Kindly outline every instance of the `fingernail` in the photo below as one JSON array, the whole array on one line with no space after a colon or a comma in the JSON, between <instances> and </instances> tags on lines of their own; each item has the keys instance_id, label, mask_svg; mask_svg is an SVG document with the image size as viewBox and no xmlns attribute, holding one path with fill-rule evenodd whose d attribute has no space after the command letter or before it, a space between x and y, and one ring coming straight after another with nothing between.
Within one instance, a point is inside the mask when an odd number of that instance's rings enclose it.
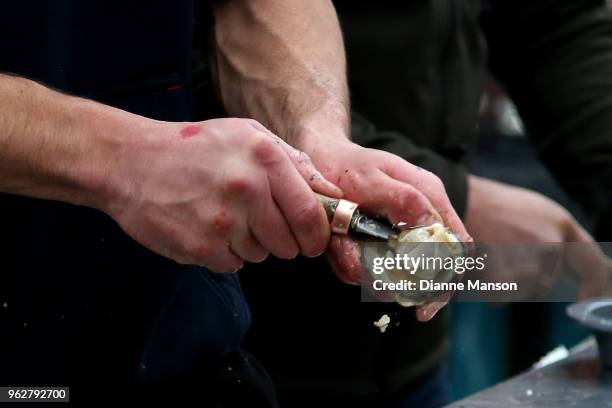
<instances>
[{"instance_id":1,"label":"fingernail","mask_svg":"<svg viewBox=\"0 0 612 408\"><path fill-rule=\"evenodd\" d=\"M437 223L442 223L442 217L434 210L431 211L433 212L423 214L418 218L417 219L417 225L431 225Z\"/></svg>"},{"instance_id":2,"label":"fingernail","mask_svg":"<svg viewBox=\"0 0 612 408\"><path fill-rule=\"evenodd\" d=\"M419 316L419 320L425 322L430 321L446 304L445 302L433 302L421 307L418 311Z\"/></svg>"},{"instance_id":3,"label":"fingernail","mask_svg":"<svg viewBox=\"0 0 612 408\"><path fill-rule=\"evenodd\" d=\"M325 251L324 250L320 252L313 255L303 255L307 258L316 258L322 255Z\"/></svg>"},{"instance_id":4,"label":"fingernail","mask_svg":"<svg viewBox=\"0 0 612 408\"><path fill-rule=\"evenodd\" d=\"M428 226L438 222L431 214L424 214L417 219L416 223L417 227L419 225Z\"/></svg>"},{"instance_id":5,"label":"fingernail","mask_svg":"<svg viewBox=\"0 0 612 408\"><path fill-rule=\"evenodd\" d=\"M315 170L311 176L310 179L311 182L316 182L322 184L324 184L326 188L333 191L334 194L338 196L342 196L343 194L342 190L337 186L325 178L319 171Z\"/></svg>"},{"instance_id":6,"label":"fingernail","mask_svg":"<svg viewBox=\"0 0 612 408\"><path fill-rule=\"evenodd\" d=\"M429 316L427 318L428 321L432 319L433 319L440 309L437 309L437 308L429 312Z\"/></svg>"},{"instance_id":7,"label":"fingernail","mask_svg":"<svg viewBox=\"0 0 612 408\"><path fill-rule=\"evenodd\" d=\"M336 193L336 196L341 197L343 196L343 191L337 186L329 181L325 179L325 181L330 188Z\"/></svg>"}]
</instances>

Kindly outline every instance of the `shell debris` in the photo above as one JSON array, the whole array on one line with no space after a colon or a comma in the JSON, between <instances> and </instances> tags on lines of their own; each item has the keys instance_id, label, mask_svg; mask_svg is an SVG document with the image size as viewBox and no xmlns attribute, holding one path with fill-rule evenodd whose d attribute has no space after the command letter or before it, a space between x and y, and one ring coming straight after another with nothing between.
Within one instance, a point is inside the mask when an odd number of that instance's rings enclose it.
<instances>
[{"instance_id":1,"label":"shell debris","mask_svg":"<svg viewBox=\"0 0 612 408\"><path fill-rule=\"evenodd\" d=\"M381 333L385 332L391 320L389 316L387 314L383 314L378 321L374 322L373 321L374 326L378 327Z\"/></svg>"}]
</instances>

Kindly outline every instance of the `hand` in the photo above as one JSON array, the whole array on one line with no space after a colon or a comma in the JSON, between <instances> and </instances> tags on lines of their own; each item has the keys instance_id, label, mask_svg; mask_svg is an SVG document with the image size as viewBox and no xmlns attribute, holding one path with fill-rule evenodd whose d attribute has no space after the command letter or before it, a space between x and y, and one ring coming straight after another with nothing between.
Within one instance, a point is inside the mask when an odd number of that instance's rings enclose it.
<instances>
[{"instance_id":1,"label":"hand","mask_svg":"<svg viewBox=\"0 0 612 408\"><path fill-rule=\"evenodd\" d=\"M469 176L469 196L466 215L466 225L476 242L491 243L513 243L514 244L572 242L577 244L566 245L566 251L563 255L564 270L574 270L579 284L577 296L582 299L603 294L610 284L606 257L594 240L562 206L540 194L529 190L474 176ZM546 245L526 247L517 249L526 259L515 259L511 262L501 262L495 266L495 274L506 274L509 280L519 280L536 286L536 292L541 290L536 282L546 279L545 286L549 286L553 283L543 274L548 273L542 267L548 252ZM502 270L505 264L513 266L508 270Z\"/></svg>"},{"instance_id":2,"label":"hand","mask_svg":"<svg viewBox=\"0 0 612 408\"><path fill-rule=\"evenodd\" d=\"M405 222L408 226L425 225L440 222L447 226L464 242L470 242L471 239L449 201L443 184L439 178L430 172L415 166L392 154L377 150L364 148L346 140L312 147L306 149L323 175L337 184L342 190L346 199L356 202L365 213L375 217L384 217L394 224ZM359 261L359 252L356 243L347 237L341 236L332 236L326 255L332 267L340 279L348 283L358 283L363 269ZM429 320L449 299L438 301L417 309L417 317L421 320Z\"/></svg>"},{"instance_id":3,"label":"hand","mask_svg":"<svg viewBox=\"0 0 612 408\"><path fill-rule=\"evenodd\" d=\"M131 129L138 129L137 134L128 134L116 160L110 183L112 192L103 209L110 214L131 237L153 251L181 263L199 264L217 272L236 271L244 262L261 262L269 253L288 260L298 255L317 256L326 249L330 235L329 224L324 211L312 190L336 197L341 196L341 191L321 176L306 155L289 146L254 120L242 119L219 119L193 123L174 123L153 121L139 117L140 122L132 123Z\"/></svg>"}]
</instances>

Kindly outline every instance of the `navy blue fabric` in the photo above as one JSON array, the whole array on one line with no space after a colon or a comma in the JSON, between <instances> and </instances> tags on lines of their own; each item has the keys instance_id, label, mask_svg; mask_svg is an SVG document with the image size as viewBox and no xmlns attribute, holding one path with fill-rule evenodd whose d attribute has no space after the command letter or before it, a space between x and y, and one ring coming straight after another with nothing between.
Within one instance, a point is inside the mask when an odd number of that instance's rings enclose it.
<instances>
[{"instance_id":1,"label":"navy blue fabric","mask_svg":"<svg viewBox=\"0 0 612 408\"><path fill-rule=\"evenodd\" d=\"M236 275L217 275L195 266L182 266L148 251L133 241L106 215L91 209L60 203L0 194L0 385L38 385L92 383L96 381L126 383L157 383L179 378L186 372L205 372L208 365L217 371L220 358L228 352L237 350L250 323L250 315ZM22 1L2 4L3 21L0 25L0 71L10 72L36 80L66 92L87 97L156 119L181 121L192 118L192 98L191 49L194 18L192 1L162 1L66 0L49 2Z\"/></svg>"},{"instance_id":2,"label":"navy blue fabric","mask_svg":"<svg viewBox=\"0 0 612 408\"><path fill-rule=\"evenodd\" d=\"M414 407L425 408L437 408L445 406L451 402L450 395L450 382L448 370L444 365L437 368L415 384L411 385L409 390L398 392L395 396L389 397L387 401L383 403L377 404L377 406L386 406L390 408L410 408Z\"/></svg>"}]
</instances>

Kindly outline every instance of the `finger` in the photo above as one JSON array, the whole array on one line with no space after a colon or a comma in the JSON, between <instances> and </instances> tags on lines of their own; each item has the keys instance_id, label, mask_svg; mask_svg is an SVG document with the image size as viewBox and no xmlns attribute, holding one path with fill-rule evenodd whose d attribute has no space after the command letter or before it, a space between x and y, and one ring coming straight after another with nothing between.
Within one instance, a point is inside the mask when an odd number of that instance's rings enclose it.
<instances>
[{"instance_id":1,"label":"finger","mask_svg":"<svg viewBox=\"0 0 612 408\"><path fill-rule=\"evenodd\" d=\"M415 312L417 320L421 322L426 322L432 319L441 309L447 305L453 293L454 292L447 292L438 297L437 300L429 302L427 304L417 307Z\"/></svg>"},{"instance_id":2,"label":"finger","mask_svg":"<svg viewBox=\"0 0 612 408\"><path fill-rule=\"evenodd\" d=\"M198 263L199 264L214 272L222 273L225 272L235 272L243 267L243 260L231 252L229 247L229 243L225 243L220 245L213 245L212 248L220 248L209 254L203 254L203 255Z\"/></svg>"},{"instance_id":3,"label":"finger","mask_svg":"<svg viewBox=\"0 0 612 408\"><path fill-rule=\"evenodd\" d=\"M592 297L601 296L607 293L610 289L610 274L609 259L594 240L593 237L572 218L570 218L565 227L566 250L566 260L570 266L570 270L578 282L577 293L577 299L581 300Z\"/></svg>"},{"instance_id":4,"label":"finger","mask_svg":"<svg viewBox=\"0 0 612 408\"><path fill-rule=\"evenodd\" d=\"M337 255L329 248L334 244L334 240L338 238L336 235L332 235L330 241L330 245L326 251L325 256L331 269L342 282L349 284L358 284L352 280L347 278L342 272L342 270L337 260Z\"/></svg>"},{"instance_id":5,"label":"finger","mask_svg":"<svg viewBox=\"0 0 612 408\"><path fill-rule=\"evenodd\" d=\"M240 234L236 234L236 236L230 240L230 249L235 255L248 262L255 263L259 263L266 259L270 252L261 246L257 240L253 236L251 232L247 229L245 224L245 228Z\"/></svg>"},{"instance_id":6,"label":"finger","mask_svg":"<svg viewBox=\"0 0 612 408\"><path fill-rule=\"evenodd\" d=\"M571 216L565 226L564 236L566 242L579 242L594 243L594 238Z\"/></svg>"},{"instance_id":7,"label":"finger","mask_svg":"<svg viewBox=\"0 0 612 408\"><path fill-rule=\"evenodd\" d=\"M440 310L448 303L444 302L440 302L436 301L423 306L417 307L416 312L415 310L417 320L421 322L426 322L432 319L438 312Z\"/></svg>"},{"instance_id":8,"label":"finger","mask_svg":"<svg viewBox=\"0 0 612 408\"><path fill-rule=\"evenodd\" d=\"M394 179L381 172L380 177L376 187L378 194L373 195L372 198L361 203L360 207L367 213L380 217L385 217L394 224L405 223L409 226L426 225L430 225L436 222L442 222L442 219L425 195L412 186Z\"/></svg>"},{"instance_id":9,"label":"finger","mask_svg":"<svg viewBox=\"0 0 612 408\"><path fill-rule=\"evenodd\" d=\"M340 198L343 194L340 188L325 178L316 168L307 154L291 146L264 126L255 120L249 122L253 127L267 135L276 144L283 149L303 178L314 191L336 198Z\"/></svg>"},{"instance_id":10,"label":"finger","mask_svg":"<svg viewBox=\"0 0 612 408\"><path fill-rule=\"evenodd\" d=\"M327 195L331 197L339 198L343 196L342 190L337 186L325 178L316 168L307 154L294 148L283 142L281 146L288 156L302 177L314 191Z\"/></svg>"},{"instance_id":11,"label":"finger","mask_svg":"<svg viewBox=\"0 0 612 408\"><path fill-rule=\"evenodd\" d=\"M293 235L296 239L303 255L313 257L322 254L327 246L330 236L330 226L324 209L310 188L302 178L288 158L283 154L281 158L268 162L268 178L273 198L285 217Z\"/></svg>"},{"instance_id":12,"label":"finger","mask_svg":"<svg viewBox=\"0 0 612 408\"><path fill-rule=\"evenodd\" d=\"M359 249L357 243L345 236L332 235L328 248L326 252L326 256L331 267L334 272L341 281L351 284L359 284L360 280L362 276L363 268L361 264Z\"/></svg>"},{"instance_id":13,"label":"finger","mask_svg":"<svg viewBox=\"0 0 612 408\"><path fill-rule=\"evenodd\" d=\"M275 256L282 259L293 259L299 254L299 247L282 213L273 199L268 185L266 192L259 201L255 211L250 214L247 223L254 239L266 250Z\"/></svg>"},{"instance_id":14,"label":"finger","mask_svg":"<svg viewBox=\"0 0 612 408\"><path fill-rule=\"evenodd\" d=\"M426 170L416 166L396 156L391 156L384 170L389 176L399 181L410 184L423 193L432 204L441 217L443 224L456 234L462 242L471 242L473 240L466 230L464 225L454 209L439 178L432 173Z\"/></svg>"}]
</instances>

